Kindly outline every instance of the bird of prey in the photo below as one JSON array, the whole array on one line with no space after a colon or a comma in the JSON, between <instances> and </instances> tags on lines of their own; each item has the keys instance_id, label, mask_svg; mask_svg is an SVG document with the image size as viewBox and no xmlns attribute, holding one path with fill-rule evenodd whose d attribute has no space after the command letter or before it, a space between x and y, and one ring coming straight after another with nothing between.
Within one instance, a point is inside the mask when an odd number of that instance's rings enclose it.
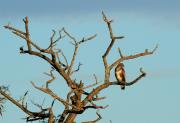
<instances>
[{"instance_id":1,"label":"bird of prey","mask_svg":"<svg viewBox=\"0 0 180 123\"><path fill-rule=\"evenodd\" d=\"M120 85L122 90L126 89L125 88L125 84L126 82L125 75L124 64L122 63L120 63L116 66L115 71L115 76Z\"/></svg>"}]
</instances>

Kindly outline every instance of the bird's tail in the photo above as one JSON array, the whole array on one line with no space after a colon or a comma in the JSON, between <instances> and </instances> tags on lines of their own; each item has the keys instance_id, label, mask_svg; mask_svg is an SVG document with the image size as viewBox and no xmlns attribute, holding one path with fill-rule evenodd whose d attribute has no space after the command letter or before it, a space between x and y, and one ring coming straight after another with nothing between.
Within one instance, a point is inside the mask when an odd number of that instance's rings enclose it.
<instances>
[{"instance_id":1,"label":"bird's tail","mask_svg":"<svg viewBox=\"0 0 180 123\"><path fill-rule=\"evenodd\" d=\"M121 85L121 89L124 90L125 90L125 85Z\"/></svg>"}]
</instances>

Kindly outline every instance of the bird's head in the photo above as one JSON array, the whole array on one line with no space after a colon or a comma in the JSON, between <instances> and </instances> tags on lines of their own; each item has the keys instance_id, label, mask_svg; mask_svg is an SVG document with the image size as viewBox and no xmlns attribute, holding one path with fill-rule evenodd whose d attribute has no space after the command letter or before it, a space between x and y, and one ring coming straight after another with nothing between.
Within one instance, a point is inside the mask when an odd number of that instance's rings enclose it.
<instances>
[{"instance_id":1,"label":"bird's head","mask_svg":"<svg viewBox=\"0 0 180 123\"><path fill-rule=\"evenodd\" d=\"M123 63L119 63L118 66L120 67L124 67L124 64Z\"/></svg>"}]
</instances>

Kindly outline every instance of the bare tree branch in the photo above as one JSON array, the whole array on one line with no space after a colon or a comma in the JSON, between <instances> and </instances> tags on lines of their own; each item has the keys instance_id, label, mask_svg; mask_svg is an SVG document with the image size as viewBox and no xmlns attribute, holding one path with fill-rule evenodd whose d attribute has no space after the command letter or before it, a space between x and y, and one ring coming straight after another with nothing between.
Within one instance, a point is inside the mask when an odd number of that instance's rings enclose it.
<instances>
[{"instance_id":1,"label":"bare tree branch","mask_svg":"<svg viewBox=\"0 0 180 123\"><path fill-rule=\"evenodd\" d=\"M24 20L23 18L23 20L25 24L26 36L27 44L29 52L31 52L31 44L30 41L31 43L30 38L29 27L28 23L29 24L28 16L27 18L26 16Z\"/></svg>"},{"instance_id":2,"label":"bare tree branch","mask_svg":"<svg viewBox=\"0 0 180 123\"><path fill-rule=\"evenodd\" d=\"M71 75L72 71L71 73L72 69L72 68L74 64L78 50L80 44L84 43L95 38L97 35L93 35L93 36L87 38L83 38L82 40L78 42L75 38L76 37L70 36L72 35L68 33L65 29L64 27L63 29L64 33L71 39L72 39L73 42L72 43L74 46L75 47L72 59L69 67L68 70L67 74L70 75Z\"/></svg>"},{"instance_id":3,"label":"bare tree branch","mask_svg":"<svg viewBox=\"0 0 180 123\"><path fill-rule=\"evenodd\" d=\"M123 58L124 57L119 47L118 50L118 51L121 58Z\"/></svg>"},{"instance_id":4,"label":"bare tree branch","mask_svg":"<svg viewBox=\"0 0 180 123\"><path fill-rule=\"evenodd\" d=\"M46 73L43 73L51 77L51 79L46 82L46 88L48 88L49 83L50 83L55 80L55 78L53 74L54 69L53 68L50 72L50 74Z\"/></svg>"},{"instance_id":5,"label":"bare tree branch","mask_svg":"<svg viewBox=\"0 0 180 123\"><path fill-rule=\"evenodd\" d=\"M79 45L75 45L74 53L69 67L68 70L67 74L70 75L70 74L72 70L72 68L74 64L75 60L78 50Z\"/></svg>"},{"instance_id":6,"label":"bare tree branch","mask_svg":"<svg viewBox=\"0 0 180 123\"><path fill-rule=\"evenodd\" d=\"M141 78L146 76L146 74L142 69L141 67L140 69L141 75L134 80L130 82L126 82L126 86L129 86L135 84L137 82L139 82L137 81L141 79Z\"/></svg>"},{"instance_id":7,"label":"bare tree branch","mask_svg":"<svg viewBox=\"0 0 180 123\"><path fill-rule=\"evenodd\" d=\"M68 61L62 50L60 50L60 52L64 59L66 64L66 67L70 66L68 65Z\"/></svg>"},{"instance_id":8,"label":"bare tree branch","mask_svg":"<svg viewBox=\"0 0 180 123\"><path fill-rule=\"evenodd\" d=\"M78 68L76 70L72 71L70 75L72 75L74 73L79 71L80 70L80 66L84 65L79 62Z\"/></svg>"},{"instance_id":9,"label":"bare tree branch","mask_svg":"<svg viewBox=\"0 0 180 123\"><path fill-rule=\"evenodd\" d=\"M141 74L136 78L132 81L131 82L127 82L126 81L125 86L130 86L136 83L142 78L146 76L146 74L142 69L141 67L140 70ZM123 85L125 83L119 83L121 82L113 81L115 82L110 82L110 85L121 85L122 84Z\"/></svg>"},{"instance_id":10,"label":"bare tree branch","mask_svg":"<svg viewBox=\"0 0 180 123\"><path fill-rule=\"evenodd\" d=\"M31 83L33 86L34 87L39 90L49 95L55 99L56 99L60 102L65 106L67 106L68 105L73 107L74 108L79 110L79 108L69 103L62 99L56 94L51 90L48 88L43 88L36 86L32 81Z\"/></svg>"},{"instance_id":11,"label":"bare tree branch","mask_svg":"<svg viewBox=\"0 0 180 123\"><path fill-rule=\"evenodd\" d=\"M6 98L2 95L0 93L0 114L2 117L2 113L4 110L3 111L4 108L4 104L6 100ZM0 86L0 90L4 92L4 93L9 92L9 91L8 87L4 86Z\"/></svg>"},{"instance_id":12,"label":"bare tree branch","mask_svg":"<svg viewBox=\"0 0 180 123\"><path fill-rule=\"evenodd\" d=\"M26 33L18 29L12 27L8 24L9 25L5 25L4 28L8 29L14 32L16 32L25 36L26 34Z\"/></svg>"},{"instance_id":13,"label":"bare tree branch","mask_svg":"<svg viewBox=\"0 0 180 123\"><path fill-rule=\"evenodd\" d=\"M49 50L43 49L38 46L30 40L29 34L28 23L28 19L27 17L22 21L24 21L26 30L27 31L26 34L25 38L21 33L18 33L21 31L18 31L16 32L17 29L14 28L9 26L5 26L5 28L10 29L8 30L14 31L12 32L18 35L22 38L26 40L28 46L28 50L24 50L21 46L20 51L20 52L24 54L26 53L32 55L34 55L41 58L45 60L55 68L58 72L66 81L69 87L70 86L71 88L75 88L74 84L70 77L66 74L64 70L63 70L58 62L56 62L55 57L56 57L54 53L49 52ZM41 52L48 53L48 54L52 54L52 59L51 59L47 56L41 53ZM39 49L40 53L35 51L32 51L31 47L31 43L38 51Z\"/></svg>"},{"instance_id":14,"label":"bare tree branch","mask_svg":"<svg viewBox=\"0 0 180 123\"><path fill-rule=\"evenodd\" d=\"M108 20L105 14L103 13L105 12L102 12L103 18L106 23L108 27L111 40L111 41L102 57L103 59L103 61L105 69L105 78L104 82L109 82L110 71L109 66L107 62L107 57L114 44L116 40L116 39L120 39L125 38L123 36L119 37L115 37L113 33L111 25L112 21L113 20Z\"/></svg>"},{"instance_id":15,"label":"bare tree branch","mask_svg":"<svg viewBox=\"0 0 180 123\"><path fill-rule=\"evenodd\" d=\"M3 91L2 90L0 87L0 94L4 96L6 98L12 103L22 110L23 112L29 115L29 119L31 117L40 119L47 118L49 117L49 113L45 113L44 111L37 112L33 112L29 111L26 107L23 107L25 106L21 104L10 96L10 95L7 94Z\"/></svg>"},{"instance_id":16,"label":"bare tree branch","mask_svg":"<svg viewBox=\"0 0 180 123\"><path fill-rule=\"evenodd\" d=\"M87 38L83 38L82 40L77 43L79 44L84 43L95 38L97 35L97 34L94 35Z\"/></svg>"},{"instance_id":17,"label":"bare tree branch","mask_svg":"<svg viewBox=\"0 0 180 123\"><path fill-rule=\"evenodd\" d=\"M87 96L83 101L82 103L85 105L92 100L94 99L92 98L102 90L109 87L111 85L118 85L123 83L120 83L116 81L117 82L112 82L104 83L100 85L90 92L88 96L87 94ZM139 76L134 80L130 82L126 82L125 85L126 86L130 86L134 84L143 77L145 77L146 73L141 69L143 68L140 69L141 75Z\"/></svg>"},{"instance_id":18,"label":"bare tree branch","mask_svg":"<svg viewBox=\"0 0 180 123\"><path fill-rule=\"evenodd\" d=\"M32 116L34 114L31 112L18 102L9 95L4 92L0 89L1 96L2 95L5 97L14 104L18 107L24 112L27 113L27 114Z\"/></svg>"},{"instance_id":19,"label":"bare tree branch","mask_svg":"<svg viewBox=\"0 0 180 123\"><path fill-rule=\"evenodd\" d=\"M95 83L82 88L83 89L87 89L95 86L99 84L100 82L98 80L96 75L94 73L93 75L95 79Z\"/></svg>"},{"instance_id":20,"label":"bare tree branch","mask_svg":"<svg viewBox=\"0 0 180 123\"><path fill-rule=\"evenodd\" d=\"M147 48L143 53L139 53L134 55L126 56L124 56L120 58L110 65L110 69L114 69L112 68L114 67L120 62L122 62L126 60L133 59L144 56L151 55L155 52L158 47L158 45L156 45L156 46L152 51L148 51Z\"/></svg>"},{"instance_id":21,"label":"bare tree branch","mask_svg":"<svg viewBox=\"0 0 180 123\"><path fill-rule=\"evenodd\" d=\"M71 39L73 40L73 41L74 46L77 42L75 38L76 37L71 36L65 29L64 27L63 29L62 29L67 36Z\"/></svg>"},{"instance_id":22,"label":"bare tree branch","mask_svg":"<svg viewBox=\"0 0 180 123\"><path fill-rule=\"evenodd\" d=\"M98 117L97 119L92 121L82 122L83 123L95 123L102 119L102 117L97 111L96 113Z\"/></svg>"}]
</instances>

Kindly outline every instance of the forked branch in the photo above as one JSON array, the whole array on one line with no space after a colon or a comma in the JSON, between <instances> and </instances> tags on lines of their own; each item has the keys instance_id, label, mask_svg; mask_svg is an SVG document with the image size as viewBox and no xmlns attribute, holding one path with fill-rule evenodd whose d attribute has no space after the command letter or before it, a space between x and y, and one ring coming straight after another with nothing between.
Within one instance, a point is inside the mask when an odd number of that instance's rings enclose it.
<instances>
[{"instance_id":1,"label":"forked branch","mask_svg":"<svg viewBox=\"0 0 180 123\"><path fill-rule=\"evenodd\" d=\"M114 68L117 64L126 60L128 60L138 58L144 56L152 55L156 50L157 50L158 46L157 44L154 49L152 51L148 51L147 48L144 52L133 55L126 56L122 55L122 54L121 52L121 57L115 61L115 62L110 65L110 70Z\"/></svg>"},{"instance_id":2,"label":"forked branch","mask_svg":"<svg viewBox=\"0 0 180 123\"><path fill-rule=\"evenodd\" d=\"M121 39L125 37L123 36L117 36L119 37L114 36L111 24L113 21L112 20L108 20L108 19L104 13L103 11L102 13L103 17L103 21L104 20L108 27L111 40L110 43L107 48L105 52L102 57L103 59L103 61L105 69L105 78L104 82L109 82L110 72L109 66L107 61L107 57L114 44L116 40L117 39Z\"/></svg>"},{"instance_id":3,"label":"forked branch","mask_svg":"<svg viewBox=\"0 0 180 123\"><path fill-rule=\"evenodd\" d=\"M124 83L116 82L110 82L109 80L110 76L110 72L112 69L113 68L119 63L125 60L133 59L143 56L150 55L154 53L158 47L157 45L152 51L145 50L145 52L143 53L141 53L129 56L124 56L121 51L122 50L118 49L120 56L120 58L113 63L114 64L108 65L106 56L107 57L114 44L116 39L120 39L124 37L119 38L121 37L116 38L113 33L113 31L111 25L112 20L108 20L105 14L103 12L102 15L103 13L103 18L106 23L108 27L111 40L111 41L106 50L103 56L102 55L105 69L105 78L104 83L100 85L91 91L83 101L84 106L85 105L89 102L93 100L94 96L100 92L104 89L109 87L111 85L117 85L122 84ZM140 69L141 75L131 82L127 83L126 81L125 86L129 86L134 84L135 83L143 77L145 77L146 73Z\"/></svg>"},{"instance_id":4,"label":"forked branch","mask_svg":"<svg viewBox=\"0 0 180 123\"><path fill-rule=\"evenodd\" d=\"M68 70L67 74L69 75L73 75L70 73L72 73L72 69L75 62L75 61L77 54L80 43L81 44L93 39L97 36L96 34L87 38L83 38L82 40L78 41L77 41L75 37L74 37L69 33L65 30L65 28L62 29L64 32L73 42L70 43L73 44L75 48L74 49L73 56L71 60L70 67L69 65Z\"/></svg>"},{"instance_id":5,"label":"forked branch","mask_svg":"<svg viewBox=\"0 0 180 123\"><path fill-rule=\"evenodd\" d=\"M27 109L27 106L23 106L25 105L19 103L19 102L14 99L0 88L0 94L2 95L12 103L22 110L22 111L28 115L28 117L27 121L30 119L28 118L33 118L34 122L36 120L42 119L49 118L49 113L45 111L49 110L47 109L48 110L43 110L39 112L32 112Z\"/></svg>"},{"instance_id":6,"label":"forked branch","mask_svg":"<svg viewBox=\"0 0 180 123\"><path fill-rule=\"evenodd\" d=\"M50 72L50 74L45 72L44 74L45 74L51 77L51 79L46 82L46 88L48 88L48 86L51 82L55 80L55 76L53 74L54 69L53 68Z\"/></svg>"}]
</instances>

